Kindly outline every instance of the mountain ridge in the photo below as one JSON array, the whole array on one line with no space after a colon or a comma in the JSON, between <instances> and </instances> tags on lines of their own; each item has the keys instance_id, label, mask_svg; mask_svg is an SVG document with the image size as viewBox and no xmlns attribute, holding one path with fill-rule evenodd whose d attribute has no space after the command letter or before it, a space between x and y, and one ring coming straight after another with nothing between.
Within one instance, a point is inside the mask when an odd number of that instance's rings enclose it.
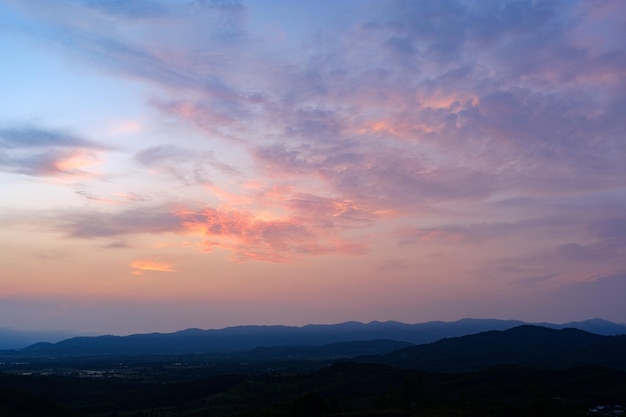
<instances>
[{"instance_id":1,"label":"mountain ridge","mask_svg":"<svg viewBox=\"0 0 626 417\"><path fill-rule=\"evenodd\" d=\"M261 347L318 346L335 343L361 341L369 341L385 339L417 345L432 343L441 339L462 336L496 330L505 330L530 323L514 320L482 319L465 318L454 322L443 322L435 321L412 324L393 321L364 323L352 321L335 324L311 324L299 327L282 325L255 325L227 327L222 329L206 329L191 328L171 333L149 333L120 336L111 335L74 337L54 343L45 342L35 343L16 352L22 355L51 355L74 356L116 355L172 354L246 351ZM539 325L548 328L563 328L578 326L587 330L597 328L599 333L626 334L626 326L600 319L592 319L587 321L559 324L543 323Z\"/></svg>"},{"instance_id":2,"label":"mountain ridge","mask_svg":"<svg viewBox=\"0 0 626 417\"><path fill-rule=\"evenodd\" d=\"M360 362L369 362L382 363L397 367L434 371L457 372L473 371L500 365L510 365L546 368L565 368L594 365L615 368L626 369L626 335L608 336L595 334L574 328L555 329L536 325L523 325L502 331L489 331L476 334L444 339L431 343L406 347L381 356L360 357L355 359Z\"/></svg>"}]
</instances>

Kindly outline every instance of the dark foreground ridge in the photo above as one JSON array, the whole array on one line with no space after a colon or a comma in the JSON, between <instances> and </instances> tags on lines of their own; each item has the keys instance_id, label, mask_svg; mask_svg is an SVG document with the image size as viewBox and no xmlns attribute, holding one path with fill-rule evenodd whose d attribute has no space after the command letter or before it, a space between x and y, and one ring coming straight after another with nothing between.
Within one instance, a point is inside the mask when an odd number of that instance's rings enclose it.
<instances>
[{"instance_id":1,"label":"dark foreground ridge","mask_svg":"<svg viewBox=\"0 0 626 417\"><path fill-rule=\"evenodd\" d=\"M398 367L449 372L478 370L504 364L556 369L563 369L578 366L602 366L626 370L626 335L614 336L602 336L571 328L559 330L538 326L524 325L503 331L491 331L455 338L446 338L434 343L407 347L380 357L368 357L356 358L363 363L369 361L383 363Z\"/></svg>"}]
</instances>

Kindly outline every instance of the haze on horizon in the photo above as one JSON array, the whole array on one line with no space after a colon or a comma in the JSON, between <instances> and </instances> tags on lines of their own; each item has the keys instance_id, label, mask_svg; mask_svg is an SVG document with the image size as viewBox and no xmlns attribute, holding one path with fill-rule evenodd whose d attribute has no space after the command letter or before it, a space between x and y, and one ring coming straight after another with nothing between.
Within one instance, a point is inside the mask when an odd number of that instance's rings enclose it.
<instances>
[{"instance_id":1,"label":"haze on horizon","mask_svg":"<svg viewBox=\"0 0 626 417\"><path fill-rule=\"evenodd\" d=\"M479 317L560 323L597 317L626 323L626 3L619 0L580 1L480 0L359 1L89 0L27 1L5 0L0 5L0 188L0 318L0 327L122 334L253 324L301 324L396 320L409 323Z\"/></svg>"}]
</instances>

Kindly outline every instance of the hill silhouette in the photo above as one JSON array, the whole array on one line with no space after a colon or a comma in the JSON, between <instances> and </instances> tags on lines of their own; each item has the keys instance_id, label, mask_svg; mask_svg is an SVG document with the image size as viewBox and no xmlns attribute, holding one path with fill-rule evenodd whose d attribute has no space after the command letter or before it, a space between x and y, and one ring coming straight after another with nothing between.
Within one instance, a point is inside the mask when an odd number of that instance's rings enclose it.
<instances>
[{"instance_id":1,"label":"hill silhouette","mask_svg":"<svg viewBox=\"0 0 626 417\"><path fill-rule=\"evenodd\" d=\"M441 338L474 333L487 330L511 328L521 322L484 319L465 319L455 322L432 322L417 324L408 324L392 321L382 322L374 321L369 323L349 322L331 325L281 326L239 326L213 330L189 329L173 333L157 333L120 336L75 337L56 343L37 343L20 350L23 355L66 355L73 356L169 354L247 351L259 347L294 346L316 346L343 342L368 341L385 339L405 342L413 344L433 342Z\"/></svg>"},{"instance_id":2,"label":"hill silhouette","mask_svg":"<svg viewBox=\"0 0 626 417\"><path fill-rule=\"evenodd\" d=\"M602 336L571 328L558 330L539 326L524 325L503 331L491 331L460 337L443 339L434 343L407 347L390 353L381 357L362 357L356 359L362 362L378 362L398 367L437 371L468 371L482 369L504 364L548 368L565 368L579 366L597 365L614 368L626 369L626 336Z\"/></svg>"},{"instance_id":3,"label":"hill silhouette","mask_svg":"<svg viewBox=\"0 0 626 417\"><path fill-rule=\"evenodd\" d=\"M36 343L17 352L0 352L1 355L46 356L50 355L57 356L150 355L200 353L230 353L247 351L261 347L294 347L317 346L349 342L366 342L386 340L418 345L431 343L441 339L480 333L488 331L512 329L525 323L512 320L475 319L464 319L454 322L431 322L416 324L408 324L392 321L382 322L374 321L369 323L349 322L331 325L308 325L300 327L288 326L239 326L213 330L189 329L173 333L136 334L127 336L74 337L57 343ZM349 348L337 346L324 354L319 348L311 355L337 357L343 349L347 357L371 354L383 354L389 351L378 342L377 346L362 344ZM596 319L577 323L582 327L599 329L604 332L617 333L622 329L622 333L626 333L626 327L617 324ZM553 328L566 325L548 325Z\"/></svg>"}]
</instances>

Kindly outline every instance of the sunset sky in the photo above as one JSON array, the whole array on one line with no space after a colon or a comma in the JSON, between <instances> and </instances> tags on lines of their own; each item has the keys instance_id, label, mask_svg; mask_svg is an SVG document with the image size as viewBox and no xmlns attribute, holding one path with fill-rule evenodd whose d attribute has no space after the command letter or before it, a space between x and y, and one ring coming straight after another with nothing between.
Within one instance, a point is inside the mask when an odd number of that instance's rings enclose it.
<instances>
[{"instance_id":1,"label":"sunset sky","mask_svg":"<svg viewBox=\"0 0 626 417\"><path fill-rule=\"evenodd\" d=\"M599 317L626 323L626 2L619 0L573 1L407 0L403 1L237 0L1 0L0 9L0 327L122 334L252 324L300 324L395 320L412 323L469 317L561 322Z\"/></svg>"}]
</instances>

